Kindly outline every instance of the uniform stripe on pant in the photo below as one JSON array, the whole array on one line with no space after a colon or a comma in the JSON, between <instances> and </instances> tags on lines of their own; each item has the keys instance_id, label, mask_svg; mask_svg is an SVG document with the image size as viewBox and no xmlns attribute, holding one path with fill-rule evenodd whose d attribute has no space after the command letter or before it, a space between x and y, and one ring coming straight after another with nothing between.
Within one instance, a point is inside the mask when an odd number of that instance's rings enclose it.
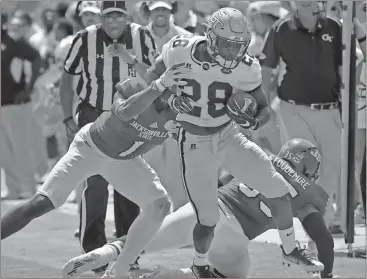
<instances>
[{"instance_id":1,"label":"uniform stripe on pant","mask_svg":"<svg viewBox=\"0 0 367 279\"><path fill-rule=\"evenodd\" d=\"M186 168L184 152L184 144L186 140L186 131L182 128L180 128L178 132L179 153L181 164L181 174L184 187L189 200L192 205L194 209L197 220L197 221L200 225L199 213L197 208L194 202L191 197L189 190L187 186L186 175Z\"/></svg>"},{"instance_id":2,"label":"uniform stripe on pant","mask_svg":"<svg viewBox=\"0 0 367 279\"><path fill-rule=\"evenodd\" d=\"M87 215L86 203L85 192L88 186L87 181L87 180L84 181L85 185L84 189L82 193L81 206L81 216L79 232L80 234L80 243L83 253L84 253L88 252L84 250L83 245L84 238L87 221L87 218L86 213Z\"/></svg>"}]
</instances>

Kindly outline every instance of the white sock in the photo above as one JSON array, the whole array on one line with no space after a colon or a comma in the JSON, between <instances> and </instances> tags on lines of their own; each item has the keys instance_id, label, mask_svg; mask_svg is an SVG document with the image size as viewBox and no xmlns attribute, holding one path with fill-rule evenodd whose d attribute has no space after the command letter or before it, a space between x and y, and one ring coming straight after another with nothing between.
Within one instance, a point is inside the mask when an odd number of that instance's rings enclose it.
<instances>
[{"instance_id":1,"label":"white sock","mask_svg":"<svg viewBox=\"0 0 367 279\"><path fill-rule=\"evenodd\" d=\"M294 227L292 226L293 227L283 230L278 230L283 245L283 249L286 254L289 254L296 248L295 235Z\"/></svg>"},{"instance_id":2,"label":"white sock","mask_svg":"<svg viewBox=\"0 0 367 279\"><path fill-rule=\"evenodd\" d=\"M110 243L106 244L102 247L95 250L95 254L96 252L100 257L100 261L105 263L109 263L116 260L118 256L121 252L121 248L118 243L114 242L112 243Z\"/></svg>"},{"instance_id":3,"label":"white sock","mask_svg":"<svg viewBox=\"0 0 367 279\"><path fill-rule=\"evenodd\" d=\"M124 246L120 254L116 260L115 273L116 277L127 277L130 268L130 264L134 263L137 258L149 243L159 229L163 221L164 217L161 212L161 208L156 205L156 201L146 207L138 216L131 225L129 230L127 236Z\"/></svg>"},{"instance_id":4,"label":"white sock","mask_svg":"<svg viewBox=\"0 0 367 279\"><path fill-rule=\"evenodd\" d=\"M202 254L195 251L194 264L197 266L203 266L208 264L207 257L207 252L206 254Z\"/></svg>"}]
</instances>

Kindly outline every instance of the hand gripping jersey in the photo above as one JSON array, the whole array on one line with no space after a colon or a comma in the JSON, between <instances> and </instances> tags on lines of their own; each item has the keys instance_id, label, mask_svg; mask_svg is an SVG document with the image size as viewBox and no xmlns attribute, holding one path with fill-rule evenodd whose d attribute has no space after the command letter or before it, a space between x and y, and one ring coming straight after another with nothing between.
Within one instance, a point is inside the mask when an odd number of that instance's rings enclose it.
<instances>
[{"instance_id":1,"label":"hand gripping jersey","mask_svg":"<svg viewBox=\"0 0 367 279\"><path fill-rule=\"evenodd\" d=\"M257 59L247 54L243 61L233 70L225 70L217 63L206 61L196 57L205 55L205 37L189 34L191 35L179 35L175 37L163 47L161 56L166 67L167 68L180 63L186 63L186 67L192 68L191 79L188 79L188 84L180 89L178 94L182 94L191 98L194 102L194 108L190 114L180 114L176 117L178 121L184 121L200 127L218 127L230 121L226 113L225 105L228 99L233 93L234 88L246 91L252 91L261 85L262 78L260 65Z\"/></svg>"},{"instance_id":2,"label":"hand gripping jersey","mask_svg":"<svg viewBox=\"0 0 367 279\"><path fill-rule=\"evenodd\" d=\"M161 144L168 136L168 132L165 128L165 124L169 121L175 118L175 114L169 109L165 109L160 112L156 109L154 102L149 108L137 116L133 118L128 122L124 122L111 112L104 112L92 125L89 131L94 144L105 154L112 158L125 160L133 158L143 154L147 152L155 146Z\"/></svg>"},{"instance_id":3,"label":"hand gripping jersey","mask_svg":"<svg viewBox=\"0 0 367 279\"><path fill-rule=\"evenodd\" d=\"M269 205L269 200L257 191L242 183L234 178L230 183L218 189L218 195L225 205L229 207L241 225L244 232L250 240L258 236L269 229L276 229L276 226L272 219L271 211ZM289 164L271 153L270 157L277 171L282 174L289 184L290 201L294 217L307 203L313 204L323 215L329 198L326 192L318 185L312 182L303 176L297 173L291 168Z\"/></svg>"}]
</instances>

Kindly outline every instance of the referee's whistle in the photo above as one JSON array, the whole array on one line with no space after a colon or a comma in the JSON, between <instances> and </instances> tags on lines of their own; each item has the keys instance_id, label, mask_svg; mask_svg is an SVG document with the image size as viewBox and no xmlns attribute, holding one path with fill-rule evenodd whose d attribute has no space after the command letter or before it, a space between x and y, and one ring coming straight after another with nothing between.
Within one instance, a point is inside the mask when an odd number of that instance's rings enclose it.
<instances>
[{"instance_id":1,"label":"referee's whistle","mask_svg":"<svg viewBox=\"0 0 367 279\"><path fill-rule=\"evenodd\" d=\"M114 39L113 41L113 45L116 52L118 50L117 39Z\"/></svg>"}]
</instances>

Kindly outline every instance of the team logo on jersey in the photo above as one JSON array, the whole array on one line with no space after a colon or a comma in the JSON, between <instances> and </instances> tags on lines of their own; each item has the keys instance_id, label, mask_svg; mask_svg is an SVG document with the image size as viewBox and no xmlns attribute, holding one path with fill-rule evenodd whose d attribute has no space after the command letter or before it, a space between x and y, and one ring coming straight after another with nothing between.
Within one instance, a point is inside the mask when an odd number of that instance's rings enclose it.
<instances>
[{"instance_id":1,"label":"team logo on jersey","mask_svg":"<svg viewBox=\"0 0 367 279\"><path fill-rule=\"evenodd\" d=\"M222 73L227 74L231 74L232 72L232 70L227 68L223 68L221 69Z\"/></svg>"},{"instance_id":2,"label":"team logo on jersey","mask_svg":"<svg viewBox=\"0 0 367 279\"><path fill-rule=\"evenodd\" d=\"M133 66L128 64L128 76L131 77L136 77L136 72L134 68L132 67Z\"/></svg>"},{"instance_id":3,"label":"team logo on jersey","mask_svg":"<svg viewBox=\"0 0 367 279\"><path fill-rule=\"evenodd\" d=\"M322 36L322 40L326 41L327 42L332 42L333 40L333 36L331 36L328 34L323 34Z\"/></svg>"},{"instance_id":4,"label":"team logo on jersey","mask_svg":"<svg viewBox=\"0 0 367 279\"><path fill-rule=\"evenodd\" d=\"M96 56L97 60L98 58L103 59L104 59L104 55L102 54L97 54Z\"/></svg>"},{"instance_id":5,"label":"team logo on jersey","mask_svg":"<svg viewBox=\"0 0 367 279\"><path fill-rule=\"evenodd\" d=\"M150 128L154 128L157 129L158 127L158 125L156 121L155 123L154 123L149 126Z\"/></svg>"},{"instance_id":6,"label":"team logo on jersey","mask_svg":"<svg viewBox=\"0 0 367 279\"><path fill-rule=\"evenodd\" d=\"M209 63L204 63L203 65L202 63L202 68L205 70L209 70L210 66Z\"/></svg>"}]
</instances>

